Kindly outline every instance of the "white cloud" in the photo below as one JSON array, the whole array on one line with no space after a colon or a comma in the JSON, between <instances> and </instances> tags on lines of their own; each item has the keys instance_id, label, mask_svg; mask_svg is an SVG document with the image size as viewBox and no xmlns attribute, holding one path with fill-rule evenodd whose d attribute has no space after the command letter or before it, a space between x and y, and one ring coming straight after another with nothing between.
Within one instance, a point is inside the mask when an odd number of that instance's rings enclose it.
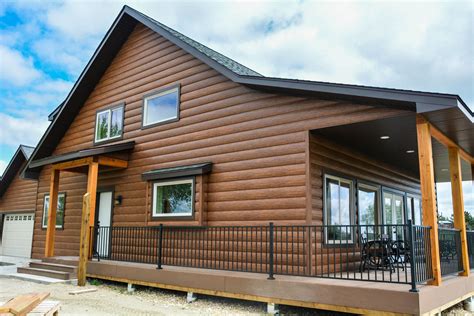
<instances>
[{"instance_id":1,"label":"white cloud","mask_svg":"<svg viewBox=\"0 0 474 316\"><path fill-rule=\"evenodd\" d=\"M3 160L0 160L0 176L3 175L4 172L8 164L9 163Z\"/></svg>"},{"instance_id":2,"label":"white cloud","mask_svg":"<svg viewBox=\"0 0 474 316\"><path fill-rule=\"evenodd\" d=\"M0 45L0 82L7 85L21 86L25 86L41 76L41 72L37 70L34 66L32 57L24 57L21 53L6 46Z\"/></svg>"},{"instance_id":3,"label":"white cloud","mask_svg":"<svg viewBox=\"0 0 474 316\"><path fill-rule=\"evenodd\" d=\"M48 126L49 123L45 116L39 116L34 112L23 112L21 116L17 117L4 113L0 113L0 120L2 123L2 127L0 130L0 145L8 145L17 147L20 144L35 146Z\"/></svg>"},{"instance_id":4,"label":"white cloud","mask_svg":"<svg viewBox=\"0 0 474 316\"><path fill-rule=\"evenodd\" d=\"M448 181L447 183L436 183L437 203L439 213L446 217L450 218L453 213L452 199L451 190L451 185ZM463 181L463 193L465 210L469 212L474 215L474 186L472 181Z\"/></svg>"}]
</instances>

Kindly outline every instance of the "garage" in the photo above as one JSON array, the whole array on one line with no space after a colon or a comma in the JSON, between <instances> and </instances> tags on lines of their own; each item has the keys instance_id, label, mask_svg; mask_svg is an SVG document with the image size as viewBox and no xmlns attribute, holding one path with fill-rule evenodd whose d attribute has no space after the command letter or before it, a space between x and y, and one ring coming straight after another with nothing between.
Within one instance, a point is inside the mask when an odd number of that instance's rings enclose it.
<instances>
[{"instance_id":1,"label":"garage","mask_svg":"<svg viewBox=\"0 0 474 316\"><path fill-rule=\"evenodd\" d=\"M33 235L34 217L34 213L18 213L14 214L5 214L4 217L3 225L1 254L5 256L30 257L31 253L32 239Z\"/></svg>"}]
</instances>

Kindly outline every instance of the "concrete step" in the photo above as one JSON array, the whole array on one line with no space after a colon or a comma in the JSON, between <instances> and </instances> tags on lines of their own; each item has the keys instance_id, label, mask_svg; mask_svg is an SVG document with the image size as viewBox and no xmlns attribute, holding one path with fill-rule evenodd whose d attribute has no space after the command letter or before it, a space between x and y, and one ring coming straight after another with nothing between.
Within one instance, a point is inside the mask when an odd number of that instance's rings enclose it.
<instances>
[{"instance_id":1,"label":"concrete step","mask_svg":"<svg viewBox=\"0 0 474 316\"><path fill-rule=\"evenodd\" d=\"M63 280L67 280L71 278L71 277L70 273L66 272L43 269L27 267L18 267L17 270L18 273L26 274L30 274L40 276L59 279Z\"/></svg>"},{"instance_id":2,"label":"concrete step","mask_svg":"<svg viewBox=\"0 0 474 316\"><path fill-rule=\"evenodd\" d=\"M30 262L29 266L32 268L35 268L49 270L67 272L73 274L71 273L76 273L77 269L75 266L69 265L60 264L43 262Z\"/></svg>"},{"instance_id":3,"label":"concrete step","mask_svg":"<svg viewBox=\"0 0 474 316\"><path fill-rule=\"evenodd\" d=\"M53 278L41 276L29 274L19 273L14 273L7 276L11 278L33 282L41 284L55 284L60 283L77 285L77 279L62 280L62 279Z\"/></svg>"},{"instance_id":4,"label":"concrete step","mask_svg":"<svg viewBox=\"0 0 474 316\"><path fill-rule=\"evenodd\" d=\"M48 257L42 259L42 262L49 263L65 265L73 266L77 266L78 264L78 258L76 257L70 257L72 258L64 257Z\"/></svg>"}]
</instances>

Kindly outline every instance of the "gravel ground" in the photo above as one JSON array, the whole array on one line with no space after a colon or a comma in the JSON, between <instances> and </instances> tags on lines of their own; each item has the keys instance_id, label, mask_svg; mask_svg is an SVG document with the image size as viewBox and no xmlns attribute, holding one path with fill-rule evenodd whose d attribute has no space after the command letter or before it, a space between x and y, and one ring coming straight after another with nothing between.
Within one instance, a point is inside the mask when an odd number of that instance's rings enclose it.
<instances>
[{"instance_id":1,"label":"gravel ground","mask_svg":"<svg viewBox=\"0 0 474 316\"><path fill-rule=\"evenodd\" d=\"M69 295L70 291L78 290L78 287L66 284L56 284L46 285L20 280L5 278L0 278L0 301L5 301L19 294L35 292L51 292L50 299L60 301L62 305L60 315L171 315L175 316L184 315L265 315L266 304L262 303L200 295L197 301L190 304L186 303L186 293L145 287L137 287L136 292L128 293L125 284L109 282L105 283L97 280L88 280L91 282L84 288L97 288L99 291L77 295ZM280 306L281 315L350 315L345 314L284 306Z\"/></svg>"}]
</instances>

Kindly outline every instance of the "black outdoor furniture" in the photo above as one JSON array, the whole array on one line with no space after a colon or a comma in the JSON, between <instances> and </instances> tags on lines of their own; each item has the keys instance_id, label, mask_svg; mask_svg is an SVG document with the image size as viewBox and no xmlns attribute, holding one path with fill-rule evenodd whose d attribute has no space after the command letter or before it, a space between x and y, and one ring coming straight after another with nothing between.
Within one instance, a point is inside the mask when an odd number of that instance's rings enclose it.
<instances>
[{"instance_id":1,"label":"black outdoor furniture","mask_svg":"<svg viewBox=\"0 0 474 316\"><path fill-rule=\"evenodd\" d=\"M366 270L389 270L390 272L394 272L396 267L402 267L404 270L404 264L410 261L409 252L410 254L409 246L402 240L397 240L393 241L384 234L382 238L374 240L363 240L362 245L360 269L360 273Z\"/></svg>"}]
</instances>

